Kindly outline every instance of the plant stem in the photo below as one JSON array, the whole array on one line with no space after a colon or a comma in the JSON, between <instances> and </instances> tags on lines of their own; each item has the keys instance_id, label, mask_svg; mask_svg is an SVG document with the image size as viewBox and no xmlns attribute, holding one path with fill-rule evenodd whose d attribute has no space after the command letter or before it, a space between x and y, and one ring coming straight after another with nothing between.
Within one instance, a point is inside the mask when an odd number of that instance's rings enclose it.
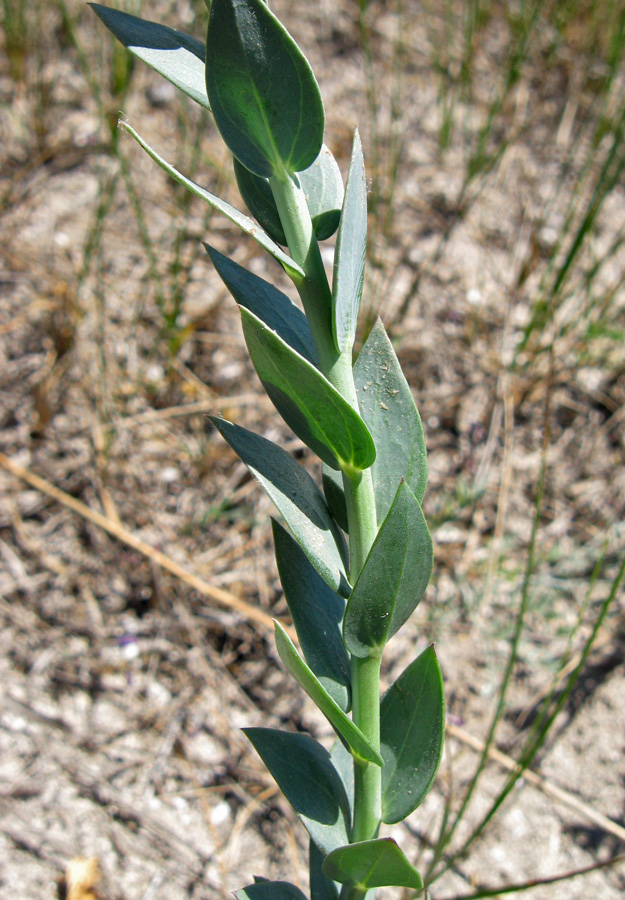
<instances>
[{"instance_id":1,"label":"plant stem","mask_svg":"<svg viewBox=\"0 0 625 900\"><path fill-rule=\"evenodd\" d=\"M351 347L342 353L337 350L333 336L332 313L332 296L304 193L294 178L273 176L270 183L292 258L304 271L305 277L295 282L302 301L318 355L321 371L343 397L358 412L359 406L353 375ZM350 580L355 584L377 534L376 508L371 469L363 471L342 473L347 507L350 553ZM379 692L380 658L360 659L353 657L352 664L353 719L375 749L380 750L380 701ZM354 761L355 785L354 816L352 842L368 840L377 836L381 820L381 768L371 763Z\"/></svg>"}]
</instances>

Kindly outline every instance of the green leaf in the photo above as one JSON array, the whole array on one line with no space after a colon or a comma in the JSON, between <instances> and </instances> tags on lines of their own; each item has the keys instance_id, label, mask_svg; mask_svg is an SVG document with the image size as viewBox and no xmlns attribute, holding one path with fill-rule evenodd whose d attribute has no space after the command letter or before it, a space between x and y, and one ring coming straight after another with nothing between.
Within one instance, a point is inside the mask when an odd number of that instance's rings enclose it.
<instances>
[{"instance_id":1,"label":"green leaf","mask_svg":"<svg viewBox=\"0 0 625 900\"><path fill-rule=\"evenodd\" d=\"M323 747L307 735L264 728L247 728L243 730L320 850L325 854L347 842L349 825L349 810L342 782L333 766L329 755Z\"/></svg>"},{"instance_id":2,"label":"green leaf","mask_svg":"<svg viewBox=\"0 0 625 900\"><path fill-rule=\"evenodd\" d=\"M187 95L205 108L210 109L205 83L205 45L200 41L176 30L99 4L90 3L91 8L118 40L134 55L149 65Z\"/></svg>"},{"instance_id":3,"label":"green leaf","mask_svg":"<svg viewBox=\"0 0 625 900\"><path fill-rule=\"evenodd\" d=\"M273 882L266 879L262 879L242 889L235 891L234 894L239 900L307 900L306 895L294 885L288 882L281 881Z\"/></svg>"},{"instance_id":4,"label":"green leaf","mask_svg":"<svg viewBox=\"0 0 625 900\"><path fill-rule=\"evenodd\" d=\"M324 875L322 869L323 862L325 858L312 839L309 841L309 879L311 900L338 900L339 892L336 884Z\"/></svg>"},{"instance_id":5,"label":"green leaf","mask_svg":"<svg viewBox=\"0 0 625 900\"><path fill-rule=\"evenodd\" d=\"M432 541L420 506L406 483L401 482L393 504L379 531L347 604L343 627L345 647L355 656L365 658L372 655L379 655L387 642L409 618L424 594L432 568Z\"/></svg>"},{"instance_id":6,"label":"green leaf","mask_svg":"<svg viewBox=\"0 0 625 900\"><path fill-rule=\"evenodd\" d=\"M360 138L357 130L354 136L353 148L337 240L335 255L332 296L333 312L333 326L335 345L340 353L352 347L354 342L363 288L367 233L367 213L366 180Z\"/></svg>"},{"instance_id":7,"label":"green leaf","mask_svg":"<svg viewBox=\"0 0 625 900\"><path fill-rule=\"evenodd\" d=\"M331 760L342 781L348 800L350 810L353 814L355 798L355 782L354 763L353 756L340 739L337 738L332 747L330 753Z\"/></svg>"},{"instance_id":8,"label":"green leaf","mask_svg":"<svg viewBox=\"0 0 625 900\"><path fill-rule=\"evenodd\" d=\"M275 637L278 653L285 666L315 703L336 731L348 744L353 754L362 760L382 766L382 758L355 724L342 710L323 687L310 668L299 655L291 640L280 624L275 621Z\"/></svg>"},{"instance_id":9,"label":"green leaf","mask_svg":"<svg viewBox=\"0 0 625 900\"><path fill-rule=\"evenodd\" d=\"M252 238L278 261L282 264L284 268L291 278L298 280L304 277L304 272L257 224L228 203L198 185L190 179L183 175L155 152L129 124L121 122L120 126L130 134L133 138L164 171L168 173L172 178L191 192L225 215L232 222Z\"/></svg>"},{"instance_id":10,"label":"green leaf","mask_svg":"<svg viewBox=\"0 0 625 900\"><path fill-rule=\"evenodd\" d=\"M255 479L261 484L282 515L315 569L333 590L347 596L351 590L346 573L346 550L343 536L332 519L322 495L312 478L288 453L274 443L220 417L211 417L212 422L231 447L246 465Z\"/></svg>"},{"instance_id":11,"label":"green leaf","mask_svg":"<svg viewBox=\"0 0 625 900\"><path fill-rule=\"evenodd\" d=\"M373 888L387 886L400 886L420 890L424 887L420 873L410 863L394 840L390 838L379 839L355 843L335 849L328 855L323 865L323 872L327 877L344 884L348 884L363 892Z\"/></svg>"},{"instance_id":12,"label":"green leaf","mask_svg":"<svg viewBox=\"0 0 625 900\"><path fill-rule=\"evenodd\" d=\"M378 455L372 468L378 524L383 521L394 499L400 481L403 477L421 504L427 484L427 459L422 424L409 387L404 376L391 343L379 319L373 328L360 352L354 367L354 379L356 384L361 414L374 438Z\"/></svg>"},{"instance_id":13,"label":"green leaf","mask_svg":"<svg viewBox=\"0 0 625 900\"><path fill-rule=\"evenodd\" d=\"M291 348L256 316L242 307L241 314L244 334L253 365L267 393L282 417L297 436L331 468L341 468L355 472L368 468L375 459L375 445L360 416L317 369Z\"/></svg>"},{"instance_id":14,"label":"green leaf","mask_svg":"<svg viewBox=\"0 0 625 900\"><path fill-rule=\"evenodd\" d=\"M389 825L402 821L419 806L431 788L439 766L443 748L445 728L445 707L442 675L434 648L430 646L409 665L384 695L381 702L381 750L384 762L382 773L382 820Z\"/></svg>"},{"instance_id":15,"label":"green leaf","mask_svg":"<svg viewBox=\"0 0 625 900\"><path fill-rule=\"evenodd\" d=\"M321 241L330 238L339 225L343 195L343 184L338 164L327 147L323 145L320 153L312 166L297 175L305 195L317 239ZM286 246L287 241L268 179L254 174L241 165L235 157L234 169L237 182L241 195L249 210L273 239L279 244Z\"/></svg>"},{"instance_id":16,"label":"green leaf","mask_svg":"<svg viewBox=\"0 0 625 900\"><path fill-rule=\"evenodd\" d=\"M284 294L272 285L226 257L206 243L203 243L220 277L237 303L249 310L280 336L288 345L314 365L317 366L317 355L306 317L298 307Z\"/></svg>"},{"instance_id":17,"label":"green leaf","mask_svg":"<svg viewBox=\"0 0 625 900\"><path fill-rule=\"evenodd\" d=\"M342 477L341 473L336 471L325 465L325 462L322 466L322 482L324 492L328 506L335 520L345 533L348 533L348 518Z\"/></svg>"},{"instance_id":18,"label":"green leaf","mask_svg":"<svg viewBox=\"0 0 625 900\"><path fill-rule=\"evenodd\" d=\"M351 676L349 660L343 644L340 627L345 609L345 600L332 590L317 573L300 547L279 523L272 519L275 552L280 579L304 657L324 688L343 711L347 712L350 708Z\"/></svg>"},{"instance_id":19,"label":"green leaf","mask_svg":"<svg viewBox=\"0 0 625 900\"><path fill-rule=\"evenodd\" d=\"M319 88L309 64L292 38L262 0L212 0L206 47L206 86L216 123L226 144L233 154L247 169L260 176L292 174L307 168L314 162L322 146L324 126L324 112Z\"/></svg>"}]
</instances>

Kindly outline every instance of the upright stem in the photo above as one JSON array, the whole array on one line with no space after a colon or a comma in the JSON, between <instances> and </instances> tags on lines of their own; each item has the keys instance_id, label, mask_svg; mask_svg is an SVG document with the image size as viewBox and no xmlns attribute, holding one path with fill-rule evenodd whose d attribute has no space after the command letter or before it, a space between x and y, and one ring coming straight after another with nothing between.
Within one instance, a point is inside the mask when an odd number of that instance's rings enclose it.
<instances>
[{"instance_id":1,"label":"upright stem","mask_svg":"<svg viewBox=\"0 0 625 900\"><path fill-rule=\"evenodd\" d=\"M306 277L295 282L307 316L322 372L353 409L359 411L358 398L353 376L351 348L341 354L336 348L333 335L332 314L332 297L304 193L294 178L273 176L270 182L292 257L303 270ZM377 534L377 525L372 476L370 469L360 472L343 474L349 533L351 583L355 584ZM352 660L352 697L353 719L375 749L379 751L380 741L379 714L379 690L380 658L356 659ZM377 836L381 820L381 768L371 763L355 761L355 781L354 819L351 840L355 842L372 839Z\"/></svg>"}]
</instances>

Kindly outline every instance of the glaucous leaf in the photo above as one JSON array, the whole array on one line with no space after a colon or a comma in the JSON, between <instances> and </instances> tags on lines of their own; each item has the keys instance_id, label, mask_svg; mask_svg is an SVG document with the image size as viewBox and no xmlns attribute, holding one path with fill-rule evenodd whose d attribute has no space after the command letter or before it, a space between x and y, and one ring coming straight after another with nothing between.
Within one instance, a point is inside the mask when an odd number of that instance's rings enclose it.
<instances>
[{"instance_id":1,"label":"glaucous leaf","mask_svg":"<svg viewBox=\"0 0 625 900\"><path fill-rule=\"evenodd\" d=\"M311 900L338 900L339 892L337 885L323 874L322 867L325 858L312 839L309 841L309 880Z\"/></svg>"},{"instance_id":2,"label":"glaucous leaf","mask_svg":"<svg viewBox=\"0 0 625 900\"><path fill-rule=\"evenodd\" d=\"M439 766L443 748L445 729L445 707L442 675L434 648L430 646L413 661L386 692L381 700L381 752L384 759L382 774L382 820L389 825L402 821L419 806L429 791Z\"/></svg>"},{"instance_id":3,"label":"glaucous leaf","mask_svg":"<svg viewBox=\"0 0 625 900\"><path fill-rule=\"evenodd\" d=\"M355 781L353 757L340 739L336 739L330 751L331 760L343 783L348 800L350 811L354 810Z\"/></svg>"},{"instance_id":4,"label":"glaucous leaf","mask_svg":"<svg viewBox=\"0 0 625 900\"><path fill-rule=\"evenodd\" d=\"M280 336L289 346L315 366L317 365L317 355L306 317L300 309L284 294L268 282L257 276L223 255L206 243L203 243L220 277L237 303L249 310Z\"/></svg>"},{"instance_id":5,"label":"glaucous leaf","mask_svg":"<svg viewBox=\"0 0 625 900\"><path fill-rule=\"evenodd\" d=\"M337 523L344 532L348 533L348 518L342 477L342 473L334 470L324 464L322 466L322 481L324 493L330 511Z\"/></svg>"},{"instance_id":6,"label":"glaucous leaf","mask_svg":"<svg viewBox=\"0 0 625 900\"><path fill-rule=\"evenodd\" d=\"M274 621L276 646L282 662L326 717L335 730L349 746L353 754L362 760L382 766L382 758L355 724L341 709L324 688L309 667L299 655L294 645L281 625Z\"/></svg>"},{"instance_id":7,"label":"glaucous leaf","mask_svg":"<svg viewBox=\"0 0 625 900\"><path fill-rule=\"evenodd\" d=\"M263 177L282 176L304 170L314 162L322 146L325 120L320 91L309 64L292 38L262 0L212 0L206 47L206 88L217 126L230 151L250 171Z\"/></svg>"},{"instance_id":8,"label":"glaucous leaf","mask_svg":"<svg viewBox=\"0 0 625 900\"><path fill-rule=\"evenodd\" d=\"M349 810L342 782L332 764L329 754L322 746L307 735L264 728L245 728L244 732L301 820L318 848L325 854L347 842L349 825Z\"/></svg>"},{"instance_id":9,"label":"glaucous leaf","mask_svg":"<svg viewBox=\"0 0 625 900\"><path fill-rule=\"evenodd\" d=\"M344 538L332 518L320 490L307 472L284 450L270 441L220 417L211 417L211 421L271 498L313 566L330 587L344 596L348 595L351 589L346 574L346 550Z\"/></svg>"},{"instance_id":10,"label":"glaucous leaf","mask_svg":"<svg viewBox=\"0 0 625 900\"><path fill-rule=\"evenodd\" d=\"M391 343L379 318L361 350L354 367L354 378L357 388L360 411L374 438L378 455L372 469L378 523L383 522L394 499L400 480L405 479L418 501L422 502L427 482L427 456L421 419Z\"/></svg>"},{"instance_id":11,"label":"glaucous leaf","mask_svg":"<svg viewBox=\"0 0 625 900\"><path fill-rule=\"evenodd\" d=\"M187 95L205 108L210 110L205 81L205 45L200 41L176 30L96 3L90 3L91 8L118 40L134 55L149 65Z\"/></svg>"},{"instance_id":12,"label":"glaucous leaf","mask_svg":"<svg viewBox=\"0 0 625 900\"><path fill-rule=\"evenodd\" d=\"M307 900L306 896L301 890L291 883L282 881L274 882L264 879L258 879L252 884L233 893L238 900Z\"/></svg>"},{"instance_id":13,"label":"glaucous leaf","mask_svg":"<svg viewBox=\"0 0 625 900\"><path fill-rule=\"evenodd\" d=\"M267 393L281 416L298 437L332 468L341 468L355 472L368 468L375 459L375 447L369 432L358 414L324 376L309 362L297 353L250 311L242 307L241 315L244 334L252 363Z\"/></svg>"},{"instance_id":14,"label":"glaucous leaf","mask_svg":"<svg viewBox=\"0 0 625 900\"><path fill-rule=\"evenodd\" d=\"M354 136L352 156L347 181L335 252L332 294L334 340L339 353L351 349L354 343L363 287L367 234L367 207L365 171L360 138L357 130Z\"/></svg>"},{"instance_id":15,"label":"glaucous leaf","mask_svg":"<svg viewBox=\"0 0 625 900\"><path fill-rule=\"evenodd\" d=\"M335 881L353 886L358 890L363 892L373 888L388 886L399 886L420 890L424 887L421 876L408 860L394 840L389 838L378 839L350 844L336 849L329 853L322 867L325 875Z\"/></svg>"},{"instance_id":16,"label":"glaucous leaf","mask_svg":"<svg viewBox=\"0 0 625 900\"><path fill-rule=\"evenodd\" d=\"M312 566L307 557L296 542L278 522L272 520L275 553L280 579L304 657L324 688L343 711L348 712L350 708L351 677L350 664L341 636L341 624L345 608L345 600L329 587Z\"/></svg>"},{"instance_id":17,"label":"glaucous leaf","mask_svg":"<svg viewBox=\"0 0 625 900\"><path fill-rule=\"evenodd\" d=\"M421 600L427 586L432 567L432 541L420 506L406 482L401 482L392 506L379 531L348 601L343 626L344 643L349 652L362 658L380 654L385 644L407 620Z\"/></svg>"},{"instance_id":18,"label":"glaucous leaf","mask_svg":"<svg viewBox=\"0 0 625 900\"><path fill-rule=\"evenodd\" d=\"M295 280L299 280L304 277L304 272L256 223L228 203L203 188L182 174L156 153L131 126L125 123L120 124L161 168L176 181L197 196L222 213L242 231L251 237L277 260L281 263L289 276Z\"/></svg>"},{"instance_id":19,"label":"glaucous leaf","mask_svg":"<svg viewBox=\"0 0 625 900\"><path fill-rule=\"evenodd\" d=\"M321 241L327 239L333 235L339 224L343 199L343 184L338 164L327 147L323 145L315 162L308 169L296 174L305 195L317 239ZM286 246L287 241L268 179L254 174L241 165L235 157L234 168L237 183L242 197L250 211L269 235L279 244Z\"/></svg>"}]
</instances>

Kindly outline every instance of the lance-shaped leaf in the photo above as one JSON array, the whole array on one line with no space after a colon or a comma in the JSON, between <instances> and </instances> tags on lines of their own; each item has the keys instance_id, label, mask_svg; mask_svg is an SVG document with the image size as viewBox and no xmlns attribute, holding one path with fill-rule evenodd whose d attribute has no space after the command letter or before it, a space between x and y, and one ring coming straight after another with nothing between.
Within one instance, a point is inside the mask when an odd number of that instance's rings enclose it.
<instances>
[{"instance_id":1,"label":"lance-shaped leaf","mask_svg":"<svg viewBox=\"0 0 625 900\"><path fill-rule=\"evenodd\" d=\"M385 644L409 618L424 594L432 568L432 542L421 508L407 484L403 481L399 487L393 504L379 531L347 604L343 627L345 645L353 655L363 658L380 654Z\"/></svg>"},{"instance_id":2,"label":"lance-shaped leaf","mask_svg":"<svg viewBox=\"0 0 625 900\"><path fill-rule=\"evenodd\" d=\"M280 336L288 345L314 365L317 365L317 355L306 317L298 307L284 294L268 282L250 272L205 243L204 245L220 277L237 303L249 310Z\"/></svg>"},{"instance_id":3,"label":"lance-shaped leaf","mask_svg":"<svg viewBox=\"0 0 625 900\"><path fill-rule=\"evenodd\" d=\"M353 347L363 287L367 233L367 213L366 182L360 137L356 130L337 240L335 255L332 293L333 315L333 327L335 343L339 353Z\"/></svg>"},{"instance_id":4,"label":"lance-shaped leaf","mask_svg":"<svg viewBox=\"0 0 625 900\"><path fill-rule=\"evenodd\" d=\"M383 522L394 499L400 480L404 477L420 504L424 496L427 480L427 459L422 424L409 387L404 376L391 343L379 319L374 326L361 350L354 367L354 379L357 387L360 411L373 436L377 450L376 460L372 470L378 523Z\"/></svg>"},{"instance_id":5,"label":"lance-shaped leaf","mask_svg":"<svg viewBox=\"0 0 625 900\"><path fill-rule=\"evenodd\" d=\"M338 900L339 892L337 885L323 874L322 867L325 858L312 839L309 842L309 879L311 900Z\"/></svg>"},{"instance_id":6,"label":"lance-shaped leaf","mask_svg":"<svg viewBox=\"0 0 625 900\"><path fill-rule=\"evenodd\" d=\"M253 365L267 393L280 414L297 436L331 467L357 472L369 467L375 459L375 446L366 426L358 414L324 376L309 362L297 353L273 331L249 311L242 307L241 315L244 334Z\"/></svg>"},{"instance_id":7,"label":"lance-shaped leaf","mask_svg":"<svg viewBox=\"0 0 625 900\"><path fill-rule=\"evenodd\" d=\"M341 527L344 532L348 533L348 520L346 503L345 498L342 473L338 472L323 464L322 467L322 481L324 493L329 508L338 525Z\"/></svg>"},{"instance_id":8,"label":"lance-shaped leaf","mask_svg":"<svg viewBox=\"0 0 625 900\"><path fill-rule=\"evenodd\" d=\"M343 184L338 164L327 147L323 145L321 151L312 166L296 175L305 194L314 230L318 240L326 240L333 235L339 224L343 199ZM234 171L241 195L248 208L268 234L279 244L286 246L287 241L268 179L254 174L241 165L235 157L234 164Z\"/></svg>"},{"instance_id":9,"label":"lance-shaped leaf","mask_svg":"<svg viewBox=\"0 0 625 900\"><path fill-rule=\"evenodd\" d=\"M225 201L200 186L182 174L156 153L131 126L126 123L119 123L162 169L181 185L219 211L244 232L251 237L280 263L292 279L297 281L304 277L304 272L255 222Z\"/></svg>"},{"instance_id":10,"label":"lance-shaped leaf","mask_svg":"<svg viewBox=\"0 0 625 900\"><path fill-rule=\"evenodd\" d=\"M248 728L243 730L320 850L326 854L348 841L349 813L347 800L341 780L334 768L328 753L320 744L304 734L285 732L264 728Z\"/></svg>"},{"instance_id":11,"label":"lance-shaped leaf","mask_svg":"<svg viewBox=\"0 0 625 900\"><path fill-rule=\"evenodd\" d=\"M402 821L419 806L429 791L438 770L443 748L445 728L445 708L442 676L434 648L430 646L409 665L384 695L381 702L381 750L384 762L382 773L382 818L385 823L392 824Z\"/></svg>"},{"instance_id":12,"label":"lance-shaped leaf","mask_svg":"<svg viewBox=\"0 0 625 900\"><path fill-rule=\"evenodd\" d=\"M400 886L419 890L423 889L423 882L419 873L406 857L394 840L390 838L382 838L363 842L359 842L335 849L327 856L322 868L327 877L344 884L348 884L363 892L373 888L387 886Z\"/></svg>"},{"instance_id":13,"label":"lance-shaped leaf","mask_svg":"<svg viewBox=\"0 0 625 900\"><path fill-rule=\"evenodd\" d=\"M234 892L235 897L239 900L307 900L306 896L301 890L291 883L282 881L274 882L264 879L259 879L254 883Z\"/></svg>"},{"instance_id":14,"label":"lance-shaped leaf","mask_svg":"<svg viewBox=\"0 0 625 900\"><path fill-rule=\"evenodd\" d=\"M212 416L211 420L220 433L249 469L254 478L261 484L280 512L313 566L330 587L345 596L349 594L350 588L346 573L346 550L343 537L333 520L320 491L311 477L288 453L274 443L222 418Z\"/></svg>"},{"instance_id":15,"label":"lance-shaped leaf","mask_svg":"<svg viewBox=\"0 0 625 900\"><path fill-rule=\"evenodd\" d=\"M91 3L92 9L114 36L134 55L149 65L187 95L205 108L210 109L205 83L205 45L200 41L176 30L99 4Z\"/></svg>"},{"instance_id":16,"label":"lance-shaped leaf","mask_svg":"<svg viewBox=\"0 0 625 900\"><path fill-rule=\"evenodd\" d=\"M349 746L353 754L361 760L382 766L382 758L355 724L342 710L323 687L310 668L299 655L295 647L285 631L279 623L275 622L275 637L278 653L283 663L326 717L335 730Z\"/></svg>"},{"instance_id":17,"label":"lance-shaped leaf","mask_svg":"<svg viewBox=\"0 0 625 900\"><path fill-rule=\"evenodd\" d=\"M226 144L236 158L249 170L264 177L302 171L314 162L322 146L324 126L324 112L319 88L309 64L292 38L262 0L212 0L206 47L206 87L216 123Z\"/></svg>"},{"instance_id":18,"label":"lance-shaped leaf","mask_svg":"<svg viewBox=\"0 0 625 900\"><path fill-rule=\"evenodd\" d=\"M330 752L331 760L343 783L348 800L350 809L353 814L355 798L355 784L354 761L352 755L339 738L334 743Z\"/></svg>"},{"instance_id":19,"label":"lance-shaped leaf","mask_svg":"<svg viewBox=\"0 0 625 900\"><path fill-rule=\"evenodd\" d=\"M272 519L275 552L280 579L304 657L324 688L343 711L348 712L350 708L351 679L350 664L341 636L341 624L345 609L345 600L329 587L317 573L300 547L279 523Z\"/></svg>"}]
</instances>

